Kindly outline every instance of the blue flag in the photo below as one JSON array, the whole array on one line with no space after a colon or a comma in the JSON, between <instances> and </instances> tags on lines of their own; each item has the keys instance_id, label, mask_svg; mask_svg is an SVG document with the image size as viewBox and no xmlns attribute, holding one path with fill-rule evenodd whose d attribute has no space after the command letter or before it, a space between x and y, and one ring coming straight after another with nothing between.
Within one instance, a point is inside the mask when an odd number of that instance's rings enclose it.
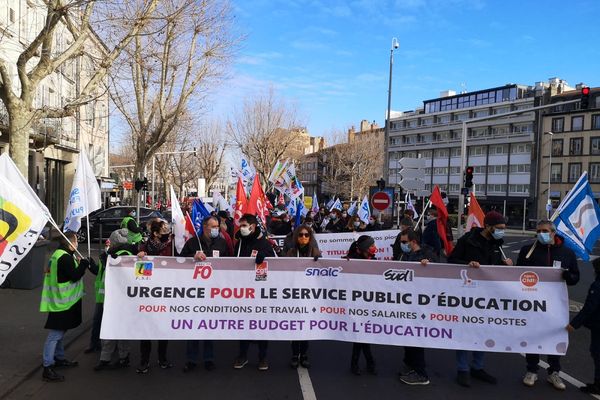
<instances>
[{"instance_id":1,"label":"blue flag","mask_svg":"<svg viewBox=\"0 0 600 400\"><path fill-rule=\"evenodd\" d=\"M303 202L299 199L296 199L297 203L296 207L295 222L294 226L295 228L299 226L301 223L301 219L303 214L304 206Z\"/></svg>"},{"instance_id":2,"label":"blue flag","mask_svg":"<svg viewBox=\"0 0 600 400\"><path fill-rule=\"evenodd\" d=\"M202 235L203 230L202 225L204 218L211 215L205 206L203 202L199 199L195 199L192 204L191 217L194 228L198 236Z\"/></svg>"}]
</instances>

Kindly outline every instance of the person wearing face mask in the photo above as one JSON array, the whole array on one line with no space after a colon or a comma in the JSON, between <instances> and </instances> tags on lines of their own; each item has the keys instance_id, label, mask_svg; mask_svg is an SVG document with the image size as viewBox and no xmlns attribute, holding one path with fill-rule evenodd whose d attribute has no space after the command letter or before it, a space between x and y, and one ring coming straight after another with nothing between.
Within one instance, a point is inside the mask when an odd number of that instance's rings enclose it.
<instances>
[{"instance_id":1,"label":"person wearing face mask","mask_svg":"<svg viewBox=\"0 0 600 400\"><path fill-rule=\"evenodd\" d=\"M128 229L128 240L130 244L137 244L142 242L143 238L141 229L136 220L136 209L131 209L128 214L122 221L120 225L120 229Z\"/></svg>"},{"instance_id":2,"label":"person wearing face mask","mask_svg":"<svg viewBox=\"0 0 600 400\"><path fill-rule=\"evenodd\" d=\"M532 254L528 258L527 256L533 244L524 245L521 249L517 261L517 266L538 267L554 267L563 269L562 275L567 285L571 286L578 283L580 275L576 255L571 249L564 245L563 239L556 234L556 227L553 222L546 220L540 220L536 226L537 237ZM559 375L561 369L560 362L560 356L556 355L548 355L547 357L549 366L547 370L548 376L547 381L559 390L565 390L566 386ZM536 354L526 354L526 367L527 371L523 380L523 384L530 387L533 387L538 378L537 374L539 367L540 355Z\"/></svg>"},{"instance_id":3,"label":"person wearing face mask","mask_svg":"<svg viewBox=\"0 0 600 400\"><path fill-rule=\"evenodd\" d=\"M286 235L292 232L292 225L286 211L279 208L273 210L271 219L268 230L271 234L276 235Z\"/></svg>"},{"instance_id":4,"label":"person wearing face mask","mask_svg":"<svg viewBox=\"0 0 600 400\"><path fill-rule=\"evenodd\" d=\"M293 231L292 238L292 247L287 251L286 256L289 257L310 257L317 261L321 254L316 240L314 236L314 232L311 227L306 224L302 224ZM309 368L310 364L307 353L309 345L309 341L292 341L291 345L292 351L292 358L290 364L291 368L296 368L300 365L305 368Z\"/></svg>"},{"instance_id":5,"label":"person wearing face mask","mask_svg":"<svg viewBox=\"0 0 600 400\"><path fill-rule=\"evenodd\" d=\"M214 216L208 216L202 222L202 233L199 237L194 236L187 241L179 255L185 257L193 257L197 261L204 261L209 257L231 257L233 255L227 242L223 235L226 234L220 226L218 218ZM198 362L199 354L200 341L186 341L186 362L183 369L184 372L192 372L196 367ZM211 371L215 368L214 357L214 341L205 339L203 347L203 358L204 366L207 371Z\"/></svg>"},{"instance_id":6,"label":"person wearing face mask","mask_svg":"<svg viewBox=\"0 0 600 400\"><path fill-rule=\"evenodd\" d=\"M90 264L91 259L78 260L75 255L78 246L77 237L74 232L67 231L59 247L51 256L44 277L44 282L40 306L40 312L48 313L47 321L44 328L49 330L43 349L43 366L42 379L49 382L64 382L64 376L56 372L56 368L78 366L78 361L70 361L65 358L63 339L67 330L77 328L82 323L82 300L84 293L84 286L82 278Z\"/></svg>"},{"instance_id":7,"label":"person wearing face mask","mask_svg":"<svg viewBox=\"0 0 600 400\"><path fill-rule=\"evenodd\" d=\"M375 231L382 230L382 227L377 220L376 216L370 214L369 219L367 226L365 227L365 231Z\"/></svg>"},{"instance_id":8,"label":"person wearing face mask","mask_svg":"<svg viewBox=\"0 0 600 400\"><path fill-rule=\"evenodd\" d=\"M330 214L330 219L325 228L325 232L332 233L336 233L345 232L346 228L346 224L341 216L342 214L340 210L334 209Z\"/></svg>"},{"instance_id":9,"label":"person wearing face mask","mask_svg":"<svg viewBox=\"0 0 600 400\"><path fill-rule=\"evenodd\" d=\"M255 257L254 263L261 264L266 257L274 257L275 253L272 246L262 233L258 225L258 220L256 216L251 214L244 214L239 221L239 230L236 235L237 242L234 251L235 257ZM241 340L239 348L239 356L234 360L233 369L241 369L248 363L248 359L247 355L251 341L245 340ZM264 340L257 341L259 350L259 357L258 370L265 371L269 369L269 365L266 359L268 346L268 341Z\"/></svg>"},{"instance_id":10,"label":"person wearing face mask","mask_svg":"<svg viewBox=\"0 0 600 400\"><path fill-rule=\"evenodd\" d=\"M367 235L361 235L357 240L352 243L345 258L350 259L358 259L369 260L374 259L377 251L377 247L373 238ZM366 343L353 343L350 371L355 375L361 375L361 371L359 365L359 360L361 353L364 354L367 365L367 372L373 375L377 374L376 370L374 357L373 357L370 344Z\"/></svg>"},{"instance_id":11,"label":"person wearing face mask","mask_svg":"<svg viewBox=\"0 0 600 400\"><path fill-rule=\"evenodd\" d=\"M393 245L392 244L393 255L392 259L398 261L403 254L401 246L401 238L402 232L409 230L413 230L413 220L407 217L403 217L400 221L399 228L399 233L396 238Z\"/></svg>"},{"instance_id":12,"label":"person wearing face mask","mask_svg":"<svg viewBox=\"0 0 600 400\"><path fill-rule=\"evenodd\" d=\"M430 249L439 256L442 248L442 242L438 232L437 225L437 210L433 209L429 209L427 215L425 219L425 228L423 231L421 239L421 245Z\"/></svg>"},{"instance_id":13,"label":"person wearing face mask","mask_svg":"<svg viewBox=\"0 0 600 400\"><path fill-rule=\"evenodd\" d=\"M157 256L173 256L172 249L172 236L168 224L163 220L157 218L150 221L148 225L150 234L146 242L141 245L138 257L145 257L146 255ZM140 343L140 366L135 370L139 374L148 374L150 366L149 362L152 342L149 340L142 340ZM168 361L166 356L168 344L168 340L158 340L158 351L159 365L161 369L168 369L173 367L173 364Z\"/></svg>"},{"instance_id":14,"label":"person wearing face mask","mask_svg":"<svg viewBox=\"0 0 600 400\"><path fill-rule=\"evenodd\" d=\"M504 255L502 248L504 233L506 227L503 215L495 211L490 211L484 217L484 228L473 228L458 240L456 246L448 258L448 263L468 265L473 268L478 268L482 265L513 265L512 260ZM470 387L470 376L481 381L493 384L497 383L496 378L484 371L484 352L478 351L473 351L473 361L470 369L468 361L468 351L458 349L456 353L457 365L457 383L464 387Z\"/></svg>"},{"instance_id":15,"label":"person wearing face mask","mask_svg":"<svg viewBox=\"0 0 600 400\"><path fill-rule=\"evenodd\" d=\"M424 348L418 347L405 347L404 363L408 368L405 372L401 373L400 380L404 383L410 385L428 385L430 382L426 371L425 354ZM429 249L422 247L419 242L419 235L411 229L400 232L400 241L402 253L400 261L418 262L425 267L430 262L438 262L438 256Z\"/></svg>"},{"instance_id":16,"label":"person wearing face mask","mask_svg":"<svg viewBox=\"0 0 600 400\"><path fill-rule=\"evenodd\" d=\"M353 216L349 218L346 228L346 231L351 232L364 232L366 229L366 224L360 220L361 219L357 216Z\"/></svg>"}]
</instances>

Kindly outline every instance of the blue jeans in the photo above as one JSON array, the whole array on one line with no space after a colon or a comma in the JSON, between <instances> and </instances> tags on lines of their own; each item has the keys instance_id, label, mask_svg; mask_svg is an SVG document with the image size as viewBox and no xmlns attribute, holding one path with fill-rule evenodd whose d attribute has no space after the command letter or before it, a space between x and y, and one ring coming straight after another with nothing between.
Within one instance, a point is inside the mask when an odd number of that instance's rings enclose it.
<instances>
[{"instance_id":1,"label":"blue jeans","mask_svg":"<svg viewBox=\"0 0 600 400\"><path fill-rule=\"evenodd\" d=\"M457 371L462 372L469 371L470 368L468 359L469 351L463 350L456 350ZM484 361L484 352L478 351L472 351L473 357L471 367L476 370L483 369Z\"/></svg>"},{"instance_id":2,"label":"blue jeans","mask_svg":"<svg viewBox=\"0 0 600 400\"><path fill-rule=\"evenodd\" d=\"M200 341L196 340L188 340L186 343L186 358L188 362L196 363L199 357L199 353ZM203 351L203 362L214 361L214 342L211 340L204 340Z\"/></svg>"},{"instance_id":3,"label":"blue jeans","mask_svg":"<svg viewBox=\"0 0 600 400\"><path fill-rule=\"evenodd\" d=\"M50 330L44 345L43 352L43 367L49 367L54 365L56 359L61 360L65 359L64 349L63 344L63 339L66 331L62 330Z\"/></svg>"}]
</instances>

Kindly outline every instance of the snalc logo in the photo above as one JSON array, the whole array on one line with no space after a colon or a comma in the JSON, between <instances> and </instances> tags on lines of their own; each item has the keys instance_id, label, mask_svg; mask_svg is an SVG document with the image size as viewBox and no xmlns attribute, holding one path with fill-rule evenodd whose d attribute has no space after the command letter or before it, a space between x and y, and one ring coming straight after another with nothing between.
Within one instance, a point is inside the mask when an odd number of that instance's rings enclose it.
<instances>
[{"instance_id":1,"label":"snalc logo","mask_svg":"<svg viewBox=\"0 0 600 400\"><path fill-rule=\"evenodd\" d=\"M315 276L332 277L336 277L342 272L343 268L341 267L328 267L324 268L310 267L311 268L306 268L305 273L306 276Z\"/></svg>"}]
</instances>

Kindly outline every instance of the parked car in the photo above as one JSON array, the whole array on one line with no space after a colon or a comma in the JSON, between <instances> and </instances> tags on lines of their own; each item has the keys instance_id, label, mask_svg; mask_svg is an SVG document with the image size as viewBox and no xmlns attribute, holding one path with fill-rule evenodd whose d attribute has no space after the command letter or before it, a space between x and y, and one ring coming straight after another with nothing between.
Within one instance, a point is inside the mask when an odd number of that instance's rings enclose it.
<instances>
[{"instance_id":1,"label":"parked car","mask_svg":"<svg viewBox=\"0 0 600 400\"><path fill-rule=\"evenodd\" d=\"M117 206L92 213L89 218L90 228L90 234L92 241L97 240L101 237L101 239L107 239L113 231L119 229L122 221L135 207L131 206ZM139 224L145 234L146 226L151 219L158 218L163 218L160 212L151 208L140 207ZM78 243L87 242L87 218L83 218L81 229L77 232Z\"/></svg>"}]
</instances>

